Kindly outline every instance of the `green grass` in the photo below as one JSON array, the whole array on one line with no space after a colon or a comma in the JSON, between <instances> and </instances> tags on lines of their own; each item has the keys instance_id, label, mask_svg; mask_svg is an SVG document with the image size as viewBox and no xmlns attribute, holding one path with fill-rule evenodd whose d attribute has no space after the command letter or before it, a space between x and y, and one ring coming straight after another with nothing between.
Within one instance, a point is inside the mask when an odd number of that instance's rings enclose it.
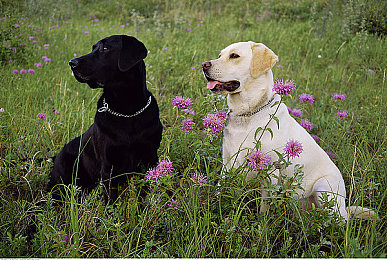
<instances>
[{"instance_id":1,"label":"green grass","mask_svg":"<svg viewBox=\"0 0 387 260\"><path fill-rule=\"evenodd\" d=\"M362 31L352 34L344 30L353 13L344 13L345 1L269 1L162 1L91 1L14 1L1 3L2 15L8 18L0 22L1 35L0 108L5 108L0 116L0 257L283 257L386 257L386 149L386 38ZM377 210L380 221L351 219L346 225L338 225L335 217L331 220L326 209L302 210L296 202L283 190L277 190L270 201L270 210L267 214L259 213L263 176L247 183L238 174L243 168L228 173L221 179L221 134L213 138L203 135L202 118L208 113L227 108L224 97L210 95L200 69L203 61L216 58L220 50L234 42L250 40L265 43L279 56L279 62L273 70L275 79L293 79L297 85L296 93L284 100L289 107L302 109L304 117L315 124L311 132L320 138L319 144L327 151L332 152L346 182L348 204L365 206ZM45 189L52 163L48 161L39 162L34 159L55 156L68 141L85 132L92 122L100 92L74 80L67 61L89 52L96 41L112 34L133 35L143 42L150 51L146 59L148 87L157 99L164 128L159 157L173 162L175 174L159 185L151 185L147 198L139 198L139 190L145 183L142 174L121 187L119 199L115 206L105 206L100 186L90 194L83 194L75 187L69 186L65 195L67 203L58 207ZM194 102L196 129L187 135L180 130L180 123L184 115L170 104L176 95L190 97ZM200 187L192 182L191 175L201 171L207 178L207 184ZM303 93L310 93L316 98L313 105L300 104L297 97ZM13 75L12 70L35 69L35 74ZM337 102L331 99L333 93L347 94L346 101ZM336 120L336 111L348 110L349 118ZM172 193L179 206L175 209L167 205ZM33 238L28 236L33 221L38 226ZM44 119L36 118L41 111L48 116ZM42 55L51 58L51 62L43 62ZM34 63L43 63L42 68L35 68ZM28 36L33 36L37 43L33 44ZM94 14L99 22L92 22Z\"/></svg>"}]
</instances>

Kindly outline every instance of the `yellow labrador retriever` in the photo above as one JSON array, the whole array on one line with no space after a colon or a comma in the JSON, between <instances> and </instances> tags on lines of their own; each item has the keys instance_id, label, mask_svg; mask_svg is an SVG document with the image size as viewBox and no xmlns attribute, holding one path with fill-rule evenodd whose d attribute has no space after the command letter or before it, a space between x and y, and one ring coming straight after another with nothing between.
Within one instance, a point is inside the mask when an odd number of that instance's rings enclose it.
<instances>
[{"instance_id":1,"label":"yellow labrador retriever","mask_svg":"<svg viewBox=\"0 0 387 260\"><path fill-rule=\"evenodd\" d=\"M272 68L278 60L277 55L262 43L255 43L250 41L232 44L221 51L218 59L207 61L202 64L204 76L208 81L207 88L216 93L227 94L227 103L229 107L228 121L224 131L223 146L223 162L227 170L241 165L245 162L247 154L255 148L255 132L259 127L264 128L270 117L275 111L278 105L272 106L275 102L280 100L280 96L275 94L272 89L274 84ZM329 157L304 128L298 124L296 120L289 115L286 105L281 103L276 114L279 120L279 128L273 119L268 126L273 132L273 139L270 133L266 131L261 138L261 151L271 156L273 160L278 157L273 150L282 151L289 140L296 140L302 144L303 152L292 160L292 165L280 173L290 176L294 173L294 165L298 164L303 165L304 177L302 183L302 189L297 190L298 195L321 207L322 193L326 193L329 199L334 199L336 203L335 210L347 221L349 212L361 217L368 218L376 217L375 213L368 209L360 207L350 207L346 209L345 204L346 191L343 178L339 170ZM261 212L267 211L267 206L262 199L261 206ZM253 178L258 172L252 171L248 173L247 178ZM278 178L272 178L271 182L276 182ZM268 194L262 194L263 198Z\"/></svg>"}]
</instances>

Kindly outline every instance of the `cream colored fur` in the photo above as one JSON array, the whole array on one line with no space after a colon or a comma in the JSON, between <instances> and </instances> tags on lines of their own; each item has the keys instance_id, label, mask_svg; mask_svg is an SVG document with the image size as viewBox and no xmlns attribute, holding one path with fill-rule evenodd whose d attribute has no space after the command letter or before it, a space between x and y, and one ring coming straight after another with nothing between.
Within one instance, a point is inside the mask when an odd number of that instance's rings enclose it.
<instances>
[{"instance_id":1,"label":"cream colored fur","mask_svg":"<svg viewBox=\"0 0 387 260\"><path fill-rule=\"evenodd\" d=\"M211 66L207 71L207 76L220 82L239 81L241 86L233 92L222 91L227 95L227 101L230 111L224 132L223 147L223 161L227 170L233 167L237 167L245 162L247 154L254 149L254 135L257 128L264 127L269 120L270 114L274 113L277 106L267 106L259 112L250 116L239 116L245 113L252 112L268 103L271 98L275 95L275 101L279 101L280 97L273 92L273 74L271 69L279 59L265 44L250 42L235 43L222 50L218 59L211 60ZM322 148L318 145L306 130L302 127L289 115L286 105L282 103L276 115L279 119L279 130L274 119L269 125L274 135L272 140L269 132L265 132L261 140L262 146L261 150L270 155L273 160L277 160L277 156L272 150L276 150L282 152L287 141L291 139L299 141L303 147L303 151L300 156L293 159L291 165L280 174L292 175L295 164L303 165L304 176L302 184L303 189L296 191L301 198L307 198L321 207L321 193L326 192L329 198L337 200L335 210L347 221L348 214L345 204L346 191L343 178L339 170ZM368 209L359 207L352 207L348 209L353 213L365 216L376 216L374 212ZM267 211L267 206L262 199L261 206L261 211ZM258 173L253 171L248 173L247 178L252 178ZM239 58L230 58L230 54L238 54ZM272 182L278 181L273 177ZM268 194L262 194L264 198Z\"/></svg>"}]
</instances>

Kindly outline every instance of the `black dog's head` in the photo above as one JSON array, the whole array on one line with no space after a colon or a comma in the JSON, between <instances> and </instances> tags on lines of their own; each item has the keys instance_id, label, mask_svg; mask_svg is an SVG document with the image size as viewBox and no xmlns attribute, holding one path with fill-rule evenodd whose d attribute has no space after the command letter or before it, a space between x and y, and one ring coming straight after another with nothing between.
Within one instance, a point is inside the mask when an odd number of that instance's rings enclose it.
<instances>
[{"instance_id":1,"label":"black dog's head","mask_svg":"<svg viewBox=\"0 0 387 260\"><path fill-rule=\"evenodd\" d=\"M123 78L123 74L125 74L135 67L141 61L147 56L147 50L143 43L133 37L125 35L113 35L97 42L92 48L92 52L86 55L70 60L69 64L77 80L82 83L87 83L92 88L104 87L111 82L117 81L117 79Z\"/></svg>"}]
</instances>

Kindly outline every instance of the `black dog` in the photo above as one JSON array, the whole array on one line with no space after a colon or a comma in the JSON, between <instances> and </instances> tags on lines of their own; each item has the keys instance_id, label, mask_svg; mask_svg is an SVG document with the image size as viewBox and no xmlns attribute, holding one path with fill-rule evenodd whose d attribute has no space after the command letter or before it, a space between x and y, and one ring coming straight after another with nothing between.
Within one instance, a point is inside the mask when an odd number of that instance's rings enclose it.
<instances>
[{"instance_id":1,"label":"black dog","mask_svg":"<svg viewBox=\"0 0 387 260\"><path fill-rule=\"evenodd\" d=\"M54 167L51 173L48 188L51 189L58 184L69 184L73 183L85 190L89 190L97 186L101 179L103 184L105 199L113 203L118 197L117 188L120 180L117 176L141 171L155 165L158 161L157 150L160 146L162 131L162 125L159 119L159 110L155 99L146 86L146 71L143 59L147 56L147 50L143 43L133 37L124 35L114 35L101 40L94 45L91 53L72 60L69 63L76 79L82 83L86 83L92 88L103 88L103 94L98 102L94 122L88 130L81 136L74 139L66 144L54 161Z\"/></svg>"}]
</instances>

